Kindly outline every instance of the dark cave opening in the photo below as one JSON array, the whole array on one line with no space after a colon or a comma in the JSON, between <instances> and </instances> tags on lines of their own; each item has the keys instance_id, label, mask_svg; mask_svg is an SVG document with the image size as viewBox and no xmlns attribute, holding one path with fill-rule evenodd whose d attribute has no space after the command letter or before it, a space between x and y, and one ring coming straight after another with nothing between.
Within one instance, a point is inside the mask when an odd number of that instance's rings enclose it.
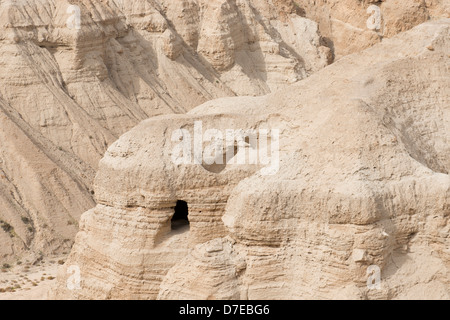
<instances>
[{"instance_id":1,"label":"dark cave opening","mask_svg":"<svg viewBox=\"0 0 450 320\"><path fill-rule=\"evenodd\" d=\"M171 228L172 230L176 230L189 225L188 213L188 205L186 201L178 200L174 209L174 214L171 221Z\"/></svg>"}]
</instances>

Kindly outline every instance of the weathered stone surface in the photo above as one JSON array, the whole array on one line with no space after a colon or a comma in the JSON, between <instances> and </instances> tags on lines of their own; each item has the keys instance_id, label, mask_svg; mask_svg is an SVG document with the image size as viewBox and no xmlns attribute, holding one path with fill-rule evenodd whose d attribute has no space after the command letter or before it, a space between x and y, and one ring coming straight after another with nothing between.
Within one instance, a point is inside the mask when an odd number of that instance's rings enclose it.
<instances>
[{"instance_id":1,"label":"weathered stone surface","mask_svg":"<svg viewBox=\"0 0 450 320\"><path fill-rule=\"evenodd\" d=\"M26 250L47 253L69 251L81 213L93 207L92 182L99 161L108 147L122 134L149 117L167 114L182 114L203 103L215 98L240 95L260 95L284 88L328 65L327 48L322 45L316 23L293 13L284 17L285 25L273 21L279 16L277 6L265 1L138 0L126 1L0 0L0 114L2 141L0 145L0 209L0 219L13 228L15 233L0 229L1 240L0 261L14 261ZM286 37L296 25L303 27L293 36ZM77 19L77 5L81 14ZM298 40L300 45L291 45Z\"/></svg>"},{"instance_id":2,"label":"weathered stone surface","mask_svg":"<svg viewBox=\"0 0 450 320\"><path fill-rule=\"evenodd\" d=\"M336 59L352 53L361 51L379 42L386 37L391 37L400 32L406 31L430 19L450 18L450 5L448 1L442 0L383 0L379 1L371 0L295 0L297 10L301 15L318 22L320 31L324 37L328 46L332 47ZM379 8L379 28L374 27L372 17L377 17L376 8Z\"/></svg>"},{"instance_id":3,"label":"weathered stone surface","mask_svg":"<svg viewBox=\"0 0 450 320\"><path fill-rule=\"evenodd\" d=\"M143 122L112 145L101 162L95 184L97 206L83 215L79 233L68 261L59 273L58 286L52 294L56 298L221 299L269 299L342 298L351 299L450 298L450 276L449 234L450 202L450 98L449 85L450 19L425 23L359 53L350 55L284 90L261 97L225 98L211 101L192 110L186 115L156 117ZM274 175L261 175L261 165L250 164L209 167L204 164L174 164L172 133L180 128L193 132L196 121L202 121L203 129L280 129L280 170ZM180 230L170 230L170 222L177 199L188 202L190 226ZM74 265L81 269L81 290L67 291L68 268ZM379 268L382 282L376 291L367 285L372 267ZM236 156L253 148L251 143L236 146Z\"/></svg>"}]
</instances>

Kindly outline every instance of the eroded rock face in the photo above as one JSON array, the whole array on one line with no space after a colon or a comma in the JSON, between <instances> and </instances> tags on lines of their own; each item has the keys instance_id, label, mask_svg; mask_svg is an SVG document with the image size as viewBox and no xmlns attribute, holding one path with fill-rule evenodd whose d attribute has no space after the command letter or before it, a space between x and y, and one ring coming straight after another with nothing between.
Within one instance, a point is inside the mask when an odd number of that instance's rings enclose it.
<instances>
[{"instance_id":1,"label":"eroded rock face","mask_svg":"<svg viewBox=\"0 0 450 320\"><path fill-rule=\"evenodd\" d=\"M0 132L5 143L0 144L0 219L6 226L0 230L3 245L0 249L0 260L12 260L28 249L43 253L69 251L81 213L94 206L92 183L99 161L108 147L122 134L149 117L167 114L183 114L200 104L215 98L242 95L260 95L281 89L328 65L330 49L322 45L317 23L294 14L284 14L283 25L274 20L281 14L278 7L266 1L183 0L83 1L25 0L1 0L0 6Z\"/></svg>"},{"instance_id":2,"label":"eroded rock face","mask_svg":"<svg viewBox=\"0 0 450 320\"><path fill-rule=\"evenodd\" d=\"M302 15L318 22L320 30L328 45L333 48L336 59L352 53L361 51L379 42L386 37L390 37L407 30L430 19L450 18L450 4L444 0L383 0L379 1L368 0L295 0L298 12Z\"/></svg>"},{"instance_id":3,"label":"eroded rock face","mask_svg":"<svg viewBox=\"0 0 450 320\"><path fill-rule=\"evenodd\" d=\"M280 299L331 298L364 299L427 298L448 299L450 284L449 220L450 216L450 108L449 81L450 19L423 24L360 53L348 56L285 90L262 97L225 98L208 102L181 116L164 116L147 120L123 136L111 146L101 162L95 185L98 205L83 216L76 242L66 265L60 270L54 296L58 298L219 299ZM207 166L202 162L177 164L174 160L174 130L185 129L182 141L200 120L203 124L200 133L210 129L279 129L280 170L271 175L262 175L261 164L234 165L230 162L220 168ZM177 199L188 202L190 227L171 231L170 224ZM72 265L80 269L81 289L66 290ZM381 270L381 286L375 291L367 285L371 270ZM254 147L250 141L236 146L235 156Z\"/></svg>"}]
</instances>

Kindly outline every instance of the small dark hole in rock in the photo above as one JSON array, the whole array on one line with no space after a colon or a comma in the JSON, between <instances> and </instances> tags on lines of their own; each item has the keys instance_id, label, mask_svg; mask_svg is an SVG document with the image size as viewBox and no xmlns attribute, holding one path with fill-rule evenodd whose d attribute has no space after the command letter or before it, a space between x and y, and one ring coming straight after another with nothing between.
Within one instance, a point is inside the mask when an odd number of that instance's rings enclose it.
<instances>
[{"instance_id":1,"label":"small dark hole in rock","mask_svg":"<svg viewBox=\"0 0 450 320\"><path fill-rule=\"evenodd\" d=\"M172 230L176 230L184 226L185 226L189 225L188 214L188 206L187 202L180 200L178 200L175 207L175 212L172 218L171 222L171 226Z\"/></svg>"}]
</instances>

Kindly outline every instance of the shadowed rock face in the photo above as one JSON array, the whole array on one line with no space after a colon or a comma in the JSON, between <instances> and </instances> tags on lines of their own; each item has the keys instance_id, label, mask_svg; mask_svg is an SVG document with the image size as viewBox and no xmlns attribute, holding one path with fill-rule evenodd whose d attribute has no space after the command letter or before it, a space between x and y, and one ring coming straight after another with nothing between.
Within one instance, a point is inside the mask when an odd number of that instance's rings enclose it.
<instances>
[{"instance_id":1,"label":"shadowed rock face","mask_svg":"<svg viewBox=\"0 0 450 320\"><path fill-rule=\"evenodd\" d=\"M329 63L330 49L323 46L317 24L266 1L195 1L191 0L163 1L134 0L130 1L107 1L1 0L0 5L0 134L0 220L14 229L0 229L0 260L11 262L27 251L48 253L69 251L77 230L80 214L94 206L92 182L100 160L109 145L144 119L164 114L182 114L211 99L240 95L260 95L284 88L323 68ZM276 20L283 14L283 24Z\"/></svg>"},{"instance_id":2,"label":"shadowed rock face","mask_svg":"<svg viewBox=\"0 0 450 320\"><path fill-rule=\"evenodd\" d=\"M266 299L343 298L364 299L427 298L448 299L450 284L449 220L450 214L450 148L449 41L450 21L446 19L421 25L362 52L345 57L328 67L284 90L261 97L224 98L208 102L192 110L186 115L166 115L144 121L113 144L101 161L95 183L97 206L83 215L76 241L67 263L59 272L58 285L52 295L57 298L108 299ZM173 133L180 128L192 133L200 120L203 125L200 132L210 129L260 129L279 130L279 170L272 175L262 175L262 164L223 164L220 170L207 170L202 162L176 163ZM190 227L172 231L170 223L178 200L187 201ZM80 267L82 289L71 291L66 288L70 266ZM380 271L381 285L376 291L367 285L371 270ZM238 145L234 155L251 151L252 143Z\"/></svg>"}]
</instances>

